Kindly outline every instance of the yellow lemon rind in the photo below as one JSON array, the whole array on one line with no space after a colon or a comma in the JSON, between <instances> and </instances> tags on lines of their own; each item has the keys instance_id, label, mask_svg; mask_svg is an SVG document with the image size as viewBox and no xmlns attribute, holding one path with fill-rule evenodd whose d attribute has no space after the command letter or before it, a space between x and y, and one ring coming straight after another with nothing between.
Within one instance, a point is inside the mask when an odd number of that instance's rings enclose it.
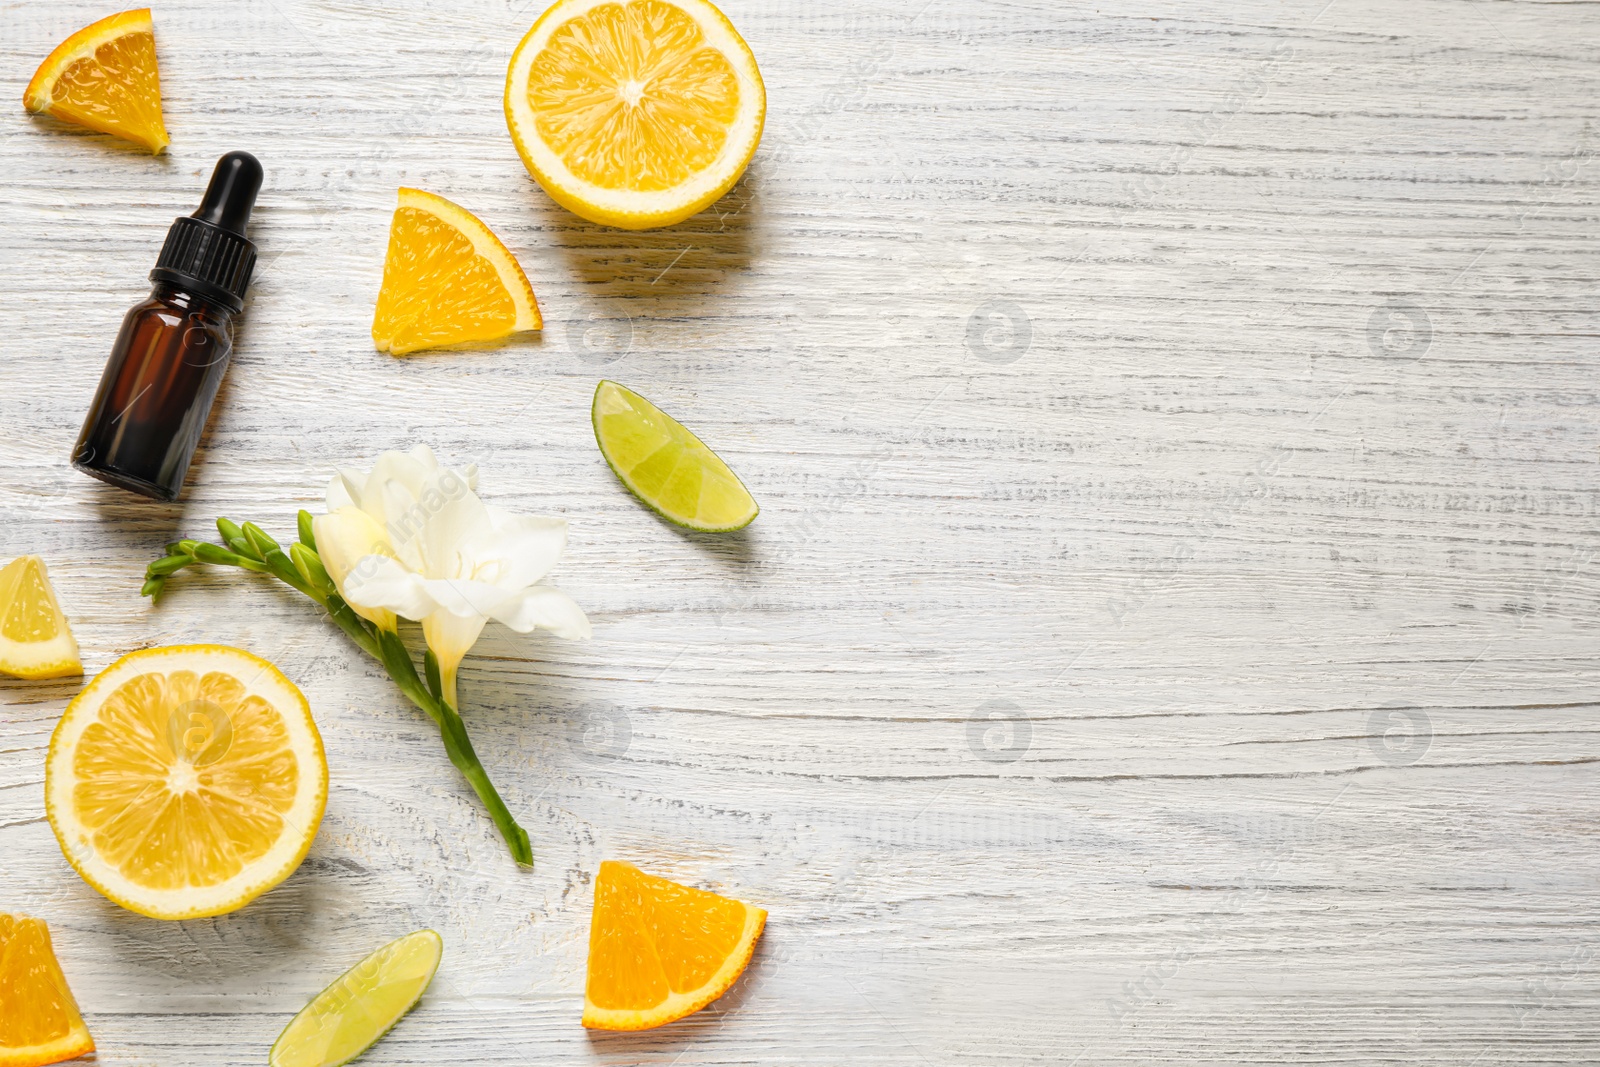
<instances>
[{"instance_id":1,"label":"yellow lemon rind","mask_svg":"<svg viewBox=\"0 0 1600 1067\"><path fill-rule=\"evenodd\" d=\"M82 668L78 646L71 632L64 629L56 637L44 642L22 643L0 636L0 673L27 680L42 680L81 676Z\"/></svg>"},{"instance_id":2,"label":"yellow lemon rind","mask_svg":"<svg viewBox=\"0 0 1600 1067\"><path fill-rule=\"evenodd\" d=\"M468 239L476 254L490 263L516 308L516 321L502 336L542 329L542 316L529 280L515 257L500 239L476 215L442 196L415 188L400 187L397 208L412 208L435 216ZM374 343L378 351L400 356L424 349L407 347L395 351L392 338L380 338L374 332Z\"/></svg>"},{"instance_id":3,"label":"yellow lemon rind","mask_svg":"<svg viewBox=\"0 0 1600 1067\"><path fill-rule=\"evenodd\" d=\"M325 811L328 789L328 772L324 747L305 696L274 664L243 650L223 645L186 645L151 648L126 654L97 675L68 706L52 734L47 756L45 790L47 817L66 860L88 884L114 903L145 917L168 920L209 917L235 911L285 880L307 856ZM216 886L168 891L153 890L134 884L98 857L73 812L72 757L78 738L97 717L98 708L124 682L145 672L205 668L207 658L217 659L216 667L236 673L241 665L253 669L253 677L239 677L248 694L264 695L289 726L291 739L297 736L291 718L298 718L309 752L295 751L301 763L308 787L301 789L291 809L284 817L285 830L268 854Z\"/></svg>"},{"instance_id":4,"label":"yellow lemon rind","mask_svg":"<svg viewBox=\"0 0 1600 1067\"><path fill-rule=\"evenodd\" d=\"M562 207L591 222L635 231L670 226L699 213L723 196L742 176L755 152L763 132L766 109L765 87L752 51L725 15L707 0L669 0L693 18L709 43L726 57L739 80L741 105L739 119L731 129L717 162L688 181L670 189L649 193L601 188L577 176L538 136L535 116L527 97L526 87L533 64L558 27L598 6L618 0L559 0L542 14L515 49L508 67L504 104L508 127L517 150L531 176ZM743 106L746 99L756 102L754 107Z\"/></svg>"},{"instance_id":5,"label":"yellow lemon rind","mask_svg":"<svg viewBox=\"0 0 1600 1067\"><path fill-rule=\"evenodd\" d=\"M77 60L91 56L103 45L122 36L138 33L155 34L150 8L139 8L108 16L73 33L55 47L41 64L26 87L23 99L25 108L32 113L49 113L53 102L51 90L62 73ZM93 127L97 131L143 145L154 154L160 154L170 143L170 138L161 122L158 139L142 137L128 130Z\"/></svg>"},{"instance_id":6,"label":"yellow lemon rind","mask_svg":"<svg viewBox=\"0 0 1600 1067\"><path fill-rule=\"evenodd\" d=\"M701 1009L728 991L747 967L767 919L767 910L745 904L745 922L738 946L723 962L716 972L699 989L669 994L660 1004L648 1009L608 1009L594 1005L585 997L582 1024L585 1028L618 1031L634 1031L655 1028L681 1019Z\"/></svg>"}]
</instances>

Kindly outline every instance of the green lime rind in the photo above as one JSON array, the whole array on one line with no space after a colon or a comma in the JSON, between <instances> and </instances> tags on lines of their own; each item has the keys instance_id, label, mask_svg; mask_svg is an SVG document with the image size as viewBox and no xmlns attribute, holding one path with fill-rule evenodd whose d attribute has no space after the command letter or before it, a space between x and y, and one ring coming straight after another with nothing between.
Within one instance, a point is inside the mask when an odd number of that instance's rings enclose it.
<instances>
[{"instance_id":1,"label":"green lime rind","mask_svg":"<svg viewBox=\"0 0 1600 1067\"><path fill-rule=\"evenodd\" d=\"M407 934L370 954L321 991L291 1020L274 1043L269 1054L269 1067L339 1067L359 1057L385 1036L421 998L434 977L442 957L443 941L437 932L427 929Z\"/></svg>"},{"instance_id":2,"label":"green lime rind","mask_svg":"<svg viewBox=\"0 0 1600 1067\"><path fill-rule=\"evenodd\" d=\"M602 379L596 387L590 416L598 447L611 470L636 498L669 522L701 532L731 532L748 526L759 514L759 506L738 477L717 454L704 444L696 435L646 399L621 384Z\"/></svg>"}]
</instances>

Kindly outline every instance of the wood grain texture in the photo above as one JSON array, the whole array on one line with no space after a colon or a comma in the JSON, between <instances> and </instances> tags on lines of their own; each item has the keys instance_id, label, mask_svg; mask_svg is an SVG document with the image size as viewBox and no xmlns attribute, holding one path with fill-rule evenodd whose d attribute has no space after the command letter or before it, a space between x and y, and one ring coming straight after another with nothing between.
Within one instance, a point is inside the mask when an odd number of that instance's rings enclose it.
<instances>
[{"instance_id":1,"label":"wood grain texture","mask_svg":"<svg viewBox=\"0 0 1600 1067\"><path fill-rule=\"evenodd\" d=\"M499 110L504 66L537 1L163 0L155 10L172 154L157 159L12 107L0 115L0 551L46 556L92 672L132 648L187 639L234 643L275 660L308 692L328 744L333 788L320 839L296 876L239 914L165 925L118 910L71 874L42 816L42 753L76 682L0 683L0 906L45 917L108 1064L252 1064L312 992L383 940L424 925L445 935L446 962L423 1005L363 1062L375 1064L1578 1064L1600 1059L1597 397L1600 7L1515 0L1147 0L1143 2L728 2L770 89L768 132L746 179L714 209L667 231L633 234L591 226L555 207L524 175ZM535 840L538 869L518 874L425 720L302 603L240 575L182 575L158 608L137 599L141 568L173 534L202 535L218 512L283 532L339 464L419 441L480 469L491 502L569 518L573 545L555 578L595 619L592 643L487 634L462 676L477 748ZM258 153L268 172L255 232L263 257L226 385L182 504L156 507L73 474L65 460L123 310L139 298L169 218L191 210L214 157L237 147ZM762 903L772 914L757 960L734 992L692 1020L648 1035L588 1035L578 1026L592 873L605 856ZM481 215L528 268L547 321L538 340L399 361L372 351L368 330L397 185L445 194ZM598 377L621 379L690 424L742 474L764 511L737 537L683 535L622 492L591 442L587 401ZM41 55L103 4L0 3L0 96L15 101Z\"/></svg>"}]
</instances>

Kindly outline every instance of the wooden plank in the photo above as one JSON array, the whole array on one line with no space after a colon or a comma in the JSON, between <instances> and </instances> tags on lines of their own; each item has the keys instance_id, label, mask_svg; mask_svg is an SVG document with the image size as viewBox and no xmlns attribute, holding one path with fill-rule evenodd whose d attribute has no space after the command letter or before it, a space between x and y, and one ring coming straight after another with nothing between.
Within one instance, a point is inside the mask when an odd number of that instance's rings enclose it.
<instances>
[{"instance_id":1,"label":"wooden plank","mask_svg":"<svg viewBox=\"0 0 1600 1067\"><path fill-rule=\"evenodd\" d=\"M14 108L1 125L0 551L45 555L92 672L139 646L200 639L236 644L275 659L310 695L329 750L333 794L312 856L287 883L234 916L164 925L110 906L70 872L42 816L43 751L76 682L0 683L0 906L46 917L107 1064L253 1064L308 995L383 940L425 925L445 934L446 963L424 1004L363 1062L747 1064L1564 1064L1600 1057L1596 850L1596 444L1596 23L1591 5L1369 0L964 5L943 1L724 5L760 59L771 99L766 137L745 180L709 212L662 233L620 233L574 219L529 182L506 134L500 104L505 62L538 3L167 2L155 9L172 152L159 160ZM519 874L422 717L301 602L241 575L184 575L158 608L136 598L141 568L174 535L203 536L218 513L287 533L296 508L317 506L331 469L420 441L482 470L484 497L511 510L565 515L573 541L555 581L591 613L597 637L581 645L490 630L462 675L477 748L536 842L538 869ZM157 507L72 474L65 461L122 312L138 298L170 217L191 210L216 155L252 150L268 169L255 235L263 254L235 357L183 503ZM578 1026L592 877L607 856L764 904L773 915L756 963L712 1011L651 1035L588 1035ZM528 268L547 320L538 340L399 360L372 351L368 331L396 185L448 195L484 217ZM587 400L601 376L625 381L703 433L757 492L761 519L732 538L679 534L623 493L591 444ZM62 0L0 6L0 54L15 94L52 44L105 9Z\"/></svg>"}]
</instances>

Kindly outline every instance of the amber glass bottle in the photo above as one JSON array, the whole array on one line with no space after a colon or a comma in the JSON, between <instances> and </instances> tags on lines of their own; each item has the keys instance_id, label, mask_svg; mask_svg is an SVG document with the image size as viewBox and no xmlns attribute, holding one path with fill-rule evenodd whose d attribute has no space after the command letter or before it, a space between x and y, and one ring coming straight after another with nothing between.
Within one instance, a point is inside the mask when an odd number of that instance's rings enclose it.
<instances>
[{"instance_id":1,"label":"amber glass bottle","mask_svg":"<svg viewBox=\"0 0 1600 1067\"><path fill-rule=\"evenodd\" d=\"M176 500L232 352L232 317L240 312L257 256L244 234L263 177L260 163L246 152L233 152L219 160L201 206L194 215L175 220L150 279L154 284L150 297L127 312L73 455L73 465L93 477L161 501Z\"/></svg>"}]
</instances>

